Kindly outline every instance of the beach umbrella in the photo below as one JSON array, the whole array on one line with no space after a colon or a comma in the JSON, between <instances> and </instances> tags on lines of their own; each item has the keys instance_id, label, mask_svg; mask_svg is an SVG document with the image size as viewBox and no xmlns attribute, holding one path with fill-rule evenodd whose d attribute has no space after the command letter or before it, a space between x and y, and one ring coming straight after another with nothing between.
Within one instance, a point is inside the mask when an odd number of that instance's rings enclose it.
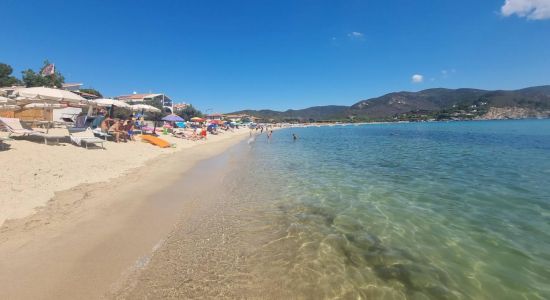
<instances>
[{"instance_id":1,"label":"beach umbrella","mask_svg":"<svg viewBox=\"0 0 550 300\"><path fill-rule=\"evenodd\" d=\"M181 122L185 120L179 116L174 114L170 114L162 118L163 121L177 122Z\"/></svg>"},{"instance_id":2,"label":"beach umbrella","mask_svg":"<svg viewBox=\"0 0 550 300\"><path fill-rule=\"evenodd\" d=\"M146 111L149 112L161 112L161 110L153 106L148 105L144 104L135 104L137 105L132 105L130 106L133 111L142 111L142 113Z\"/></svg>"},{"instance_id":3,"label":"beach umbrella","mask_svg":"<svg viewBox=\"0 0 550 300\"><path fill-rule=\"evenodd\" d=\"M145 111L150 112L158 113L162 111L161 110L153 106L144 104L134 104L136 105L131 105L131 109L134 111L141 111L142 116L143 115ZM157 120L158 121L155 117L154 124L153 134L154 132L155 134Z\"/></svg>"},{"instance_id":4,"label":"beach umbrella","mask_svg":"<svg viewBox=\"0 0 550 300\"><path fill-rule=\"evenodd\" d=\"M21 109L21 107L17 105L5 104L0 104L0 111L15 111Z\"/></svg>"},{"instance_id":5,"label":"beach umbrella","mask_svg":"<svg viewBox=\"0 0 550 300\"><path fill-rule=\"evenodd\" d=\"M196 122L204 122L205 120L205 119L198 117L194 117L190 119L191 121Z\"/></svg>"},{"instance_id":6,"label":"beach umbrella","mask_svg":"<svg viewBox=\"0 0 550 300\"><path fill-rule=\"evenodd\" d=\"M32 103L24 105L25 110L26 109L37 108L51 109L58 108L64 108L68 106L66 104L56 103L40 103L36 102L38 103Z\"/></svg>"},{"instance_id":7,"label":"beach umbrella","mask_svg":"<svg viewBox=\"0 0 550 300\"><path fill-rule=\"evenodd\" d=\"M209 123L213 124L220 125L224 124L224 121L220 120L213 120Z\"/></svg>"},{"instance_id":8,"label":"beach umbrella","mask_svg":"<svg viewBox=\"0 0 550 300\"><path fill-rule=\"evenodd\" d=\"M90 102L95 104L98 106L106 107L110 107L109 114L111 116L113 116L114 110L115 105L116 107L131 108L131 105L119 100L107 98L101 98L99 99L90 100Z\"/></svg>"},{"instance_id":9,"label":"beach umbrella","mask_svg":"<svg viewBox=\"0 0 550 300\"><path fill-rule=\"evenodd\" d=\"M125 102L118 100L114 99L103 98L99 99L96 99L88 101L97 105L97 106L106 107L110 107L114 106L118 107L131 108L131 105L130 105Z\"/></svg>"},{"instance_id":10,"label":"beach umbrella","mask_svg":"<svg viewBox=\"0 0 550 300\"><path fill-rule=\"evenodd\" d=\"M10 98L0 96L0 104L14 104L15 102L15 100Z\"/></svg>"},{"instance_id":11,"label":"beach umbrella","mask_svg":"<svg viewBox=\"0 0 550 300\"><path fill-rule=\"evenodd\" d=\"M29 88L21 88L16 90L17 95L27 101L34 102L48 102L46 101L58 102L73 103L86 102L86 99L76 94L69 91L58 89L42 87L33 87Z\"/></svg>"}]
</instances>

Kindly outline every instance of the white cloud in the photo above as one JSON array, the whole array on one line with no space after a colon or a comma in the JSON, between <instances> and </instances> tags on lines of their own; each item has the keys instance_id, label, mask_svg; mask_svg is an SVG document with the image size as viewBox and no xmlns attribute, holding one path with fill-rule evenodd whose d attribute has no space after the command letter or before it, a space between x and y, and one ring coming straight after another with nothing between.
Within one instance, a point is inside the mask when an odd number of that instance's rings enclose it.
<instances>
[{"instance_id":1,"label":"white cloud","mask_svg":"<svg viewBox=\"0 0 550 300\"><path fill-rule=\"evenodd\" d=\"M456 73L456 70L454 69L446 70L448 69L444 69L439 73L441 73L441 77L445 79L446 78L450 77L452 74Z\"/></svg>"},{"instance_id":2,"label":"white cloud","mask_svg":"<svg viewBox=\"0 0 550 300\"><path fill-rule=\"evenodd\" d=\"M347 36L351 39L360 39L364 38L364 34L363 33L354 31L355 32L348 33Z\"/></svg>"},{"instance_id":3,"label":"white cloud","mask_svg":"<svg viewBox=\"0 0 550 300\"><path fill-rule=\"evenodd\" d=\"M515 14L521 17L526 17L527 19L538 20L546 19L550 18L550 0L506 0L504 4L501 8L501 12L503 16L510 16Z\"/></svg>"},{"instance_id":4,"label":"white cloud","mask_svg":"<svg viewBox=\"0 0 550 300\"><path fill-rule=\"evenodd\" d=\"M414 74L411 79L413 83L422 83L424 79L424 76L419 74Z\"/></svg>"}]
</instances>

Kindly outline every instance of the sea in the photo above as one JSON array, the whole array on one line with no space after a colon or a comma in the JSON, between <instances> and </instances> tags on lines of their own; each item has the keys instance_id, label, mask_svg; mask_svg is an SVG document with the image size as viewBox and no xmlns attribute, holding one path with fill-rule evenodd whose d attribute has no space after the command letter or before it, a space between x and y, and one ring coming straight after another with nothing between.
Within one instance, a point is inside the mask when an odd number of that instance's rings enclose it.
<instances>
[{"instance_id":1,"label":"sea","mask_svg":"<svg viewBox=\"0 0 550 300\"><path fill-rule=\"evenodd\" d=\"M281 129L274 131L270 140L265 133L253 137L225 161L233 167L215 184L224 187L225 193L217 198L218 216L192 229L183 229L171 236L151 264L158 267L157 272L142 276L139 294L226 298L303 299L550 299L550 120L484 121L372 124ZM203 236L192 233L217 227L210 236L212 245ZM198 252L182 253L202 243L209 246Z\"/></svg>"}]
</instances>

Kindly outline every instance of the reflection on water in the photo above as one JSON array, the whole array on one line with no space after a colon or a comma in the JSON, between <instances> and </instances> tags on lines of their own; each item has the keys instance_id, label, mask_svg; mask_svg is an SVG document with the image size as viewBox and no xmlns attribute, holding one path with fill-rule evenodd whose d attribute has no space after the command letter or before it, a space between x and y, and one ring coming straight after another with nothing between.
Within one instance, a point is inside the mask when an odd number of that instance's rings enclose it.
<instances>
[{"instance_id":1,"label":"reflection on water","mask_svg":"<svg viewBox=\"0 0 550 300\"><path fill-rule=\"evenodd\" d=\"M506 121L501 122L438 123L434 124L394 124L323 128L289 129L275 132L271 143L261 136L245 150L233 171L223 177L224 197L213 197L219 216L209 221L210 227L220 227L223 244L204 264L210 264L207 273L216 275L214 282L223 283L224 287L215 293L199 286L213 286L212 277L189 273L190 258L180 255L207 237L203 235L175 234L165 249L153 260L151 269L163 265L151 281L171 286L168 290L179 295L264 298L409 299L550 299L550 184L550 121ZM297 132L301 139L292 143L291 132ZM194 279L193 284L181 285L182 280ZM142 293L156 289L150 284Z\"/></svg>"}]
</instances>

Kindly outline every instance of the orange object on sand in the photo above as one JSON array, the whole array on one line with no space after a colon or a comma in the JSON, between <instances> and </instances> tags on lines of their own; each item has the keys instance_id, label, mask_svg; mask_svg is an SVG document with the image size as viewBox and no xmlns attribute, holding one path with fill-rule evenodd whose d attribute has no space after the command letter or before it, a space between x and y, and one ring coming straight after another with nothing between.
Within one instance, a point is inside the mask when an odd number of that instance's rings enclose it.
<instances>
[{"instance_id":1,"label":"orange object on sand","mask_svg":"<svg viewBox=\"0 0 550 300\"><path fill-rule=\"evenodd\" d=\"M141 135L142 142L143 141L144 141L160 147L163 148L167 148L171 146L169 142L160 138L149 135Z\"/></svg>"}]
</instances>

